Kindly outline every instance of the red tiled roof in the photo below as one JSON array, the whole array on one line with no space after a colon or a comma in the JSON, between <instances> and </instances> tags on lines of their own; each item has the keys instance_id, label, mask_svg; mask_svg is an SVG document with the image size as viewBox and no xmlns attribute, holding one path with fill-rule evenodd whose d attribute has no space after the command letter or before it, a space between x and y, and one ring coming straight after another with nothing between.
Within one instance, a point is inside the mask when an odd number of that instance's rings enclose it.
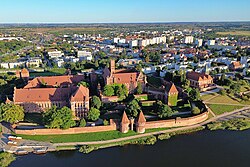
<instances>
[{"instance_id":1,"label":"red tiled roof","mask_svg":"<svg viewBox=\"0 0 250 167\"><path fill-rule=\"evenodd\" d=\"M187 78L190 79L197 81L207 80L211 80L213 78L211 76L203 73L199 73L192 71L193 72L188 72L187 74Z\"/></svg>"},{"instance_id":2,"label":"red tiled roof","mask_svg":"<svg viewBox=\"0 0 250 167\"><path fill-rule=\"evenodd\" d=\"M81 101L86 100L84 101L89 101L89 89L81 85L80 84L80 88L79 86L78 88L75 92L71 97L71 101Z\"/></svg>"},{"instance_id":3,"label":"red tiled roof","mask_svg":"<svg viewBox=\"0 0 250 167\"><path fill-rule=\"evenodd\" d=\"M129 119L128 118L126 112L123 113L123 114L121 123L126 124L130 123Z\"/></svg>"},{"instance_id":4,"label":"red tiled roof","mask_svg":"<svg viewBox=\"0 0 250 167\"><path fill-rule=\"evenodd\" d=\"M8 96L5 102L7 104L12 102L13 101L9 100Z\"/></svg>"},{"instance_id":5,"label":"red tiled roof","mask_svg":"<svg viewBox=\"0 0 250 167\"><path fill-rule=\"evenodd\" d=\"M36 102L59 101L66 101L69 99L72 89L73 88L34 88L30 89L15 89L14 92L14 97L13 101L16 102L27 103L32 102Z\"/></svg>"},{"instance_id":6,"label":"red tiled roof","mask_svg":"<svg viewBox=\"0 0 250 167\"><path fill-rule=\"evenodd\" d=\"M29 73L28 69L24 68L21 70L22 75L23 74L29 74Z\"/></svg>"},{"instance_id":7,"label":"red tiled roof","mask_svg":"<svg viewBox=\"0 0 250 167\"><path fill-rule=\"evenodd\" d=\"M140 123L145 123L146 121L145 117L142 111L141 111L139 115L138 120L137 122Z\"/></svg>"},{"instance_id":8,"label":"red tiled roof","mask_svg":"<svg viewBox=\"0 0 250 167\"><path fill-rule=\"evenodd\" d=\"M168 93L178 93L178 91L175 85L173 84L175 83L171 83L171 86L169 88Z\"/></svg>"},{"instance_id":9,"label":"red tiled roof","mask_svg":"<svg viewBox=\"0 0 250 167\"><path fill-rule=\"evenodd\" d=\"M113 76L115 79L115 83L123 84L127 83L130 83L131 81L136 82L137 80L137 73L135 72L131 72L133 73L117 73L113 74Z\"/></svg>"},{"instance_id":10,"label":"red tiled roof","mask_svg":"<svg viewBox=\"0 0 250 167\"><path fill-rule=\"evenodd\" d=\"M30 88L35 88L40 87L40 85L44 83L45 85L50 87L57 86L66 85L70 84L75 83L75 84L83 80L84 79L84 75L68 75L66 76L60 76L44 77L39 77L35 78L31 81L24 87L25 89Z\"/></svg>"}]
</instances>

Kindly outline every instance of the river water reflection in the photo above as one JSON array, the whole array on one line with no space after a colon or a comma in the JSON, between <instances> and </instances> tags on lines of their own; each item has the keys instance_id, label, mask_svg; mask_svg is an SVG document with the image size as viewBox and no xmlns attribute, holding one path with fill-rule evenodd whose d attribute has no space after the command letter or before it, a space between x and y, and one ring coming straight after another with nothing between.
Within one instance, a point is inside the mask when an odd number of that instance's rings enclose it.
<instances>
[{"instance_id":1,"label":"river water reflection","mask_svg":"<svg viewBox=\"0 0 250 167\"><path fill-rule=\"evenodd\" d=\"M18 157L16 161L11 164L11 167L82 167L86 166L97 167L170 167L243 167L250 167L250 130L239 132L241 131L211 131L206 130L186 135L176 136L168 140L158 141L154 146L146 146L130 145L122 147L116 147L99 150L88 154L82 154L75 151L66 151L50 153L43 155L34 155L32 154L25 156Z\"/></svg>"}]
</instances>

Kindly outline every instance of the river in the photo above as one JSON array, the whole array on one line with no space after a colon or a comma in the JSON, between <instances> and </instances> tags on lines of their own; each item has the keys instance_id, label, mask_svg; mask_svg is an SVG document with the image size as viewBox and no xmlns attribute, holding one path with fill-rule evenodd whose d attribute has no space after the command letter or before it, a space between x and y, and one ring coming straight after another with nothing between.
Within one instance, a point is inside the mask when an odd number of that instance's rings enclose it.
<instances>
[{"instance_id":1,"label":"river","mask_svg":"<svg viewBox=\"0 0 250 167\"><path fill-rule=\"evenodd\" d=\"M155 145L149 146L129 145L121 147L116 147L103 149L92 152L89 154L83 154L76 151L66 151L49 153L45 155L38 155L30 154L26 156L20 156L9 166L14 167L82 167L86 166L93 167L185 167L250 167L250 130L242 131L213 131L203 130L205 131L196 132L191 134L175 136L168 140L158 141Z\"/></svg>"}]
</instances>

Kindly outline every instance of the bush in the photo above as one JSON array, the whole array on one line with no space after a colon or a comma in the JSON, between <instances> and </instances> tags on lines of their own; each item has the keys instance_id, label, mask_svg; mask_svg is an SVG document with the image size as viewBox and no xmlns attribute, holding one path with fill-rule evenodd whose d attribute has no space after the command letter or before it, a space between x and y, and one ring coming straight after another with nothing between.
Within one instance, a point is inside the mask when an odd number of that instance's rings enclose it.
<instances>
[{"instance_id":1,"label":"bush","mask_svg":"<svg viewBox=\"0 0 250 167\"><path fill-rule=\"evenodd\" d=\"M171 135L168 133L164 134L160 134L158 137L159 140L165 140L171 138Z\"/></svg>"},{"instance_id":2,"label":"bush","mask_svg":"<svg viewBox=\"0 0 250 167\"><path fill-rule=\"evenodd\" d=\"M0 166L3 167L8 167L15 159L14 155L9 153L3 152L1 153L0 154Z\"/></svg>"},{"instance_id":3,"label":"bush","mask_svg":"<svg viewBox=\"0 0 250 167\"><path fill-rule=\"evenodd\" d=\"M86 154L87 154L95 150L95 147L93 146L85 145L81 147L80 146L79 152Z\"/></svg>"},{"instance_id":4,"label":"bush","mask_svg":"<svg viewBox=\"0 0 250 167\"><path fill-rule=\"evenodd\" d=\"M150 136L145 138L139 139L137 140L139 141L135 141L134 143L131 144L149 145L152 145L156 143L157 139L155 136Z\"/></svg>"},{"instance_id":5,"label":"bush","mask_svg":"<svg viewBox=\"0 0 250 167\"><path fill-rule=\"evenodd\" d=\"M86 122L84 118L83 118L80 120L79 127L85 127L86 126Z\"/></svg>"},{"instance_id":6,"label":"bush","mask_svg":"<svg viewBox=\"0 0 250 167\"><path fill-rule=\"evenodd\" d=\"M200 110L198 107L193 107L192 111L192 115L193 114L195 115L200 114L201 111Z\"/></svg>"},{"instance_id":7,"label":"bush","mask_svg":"<svg viewBox=\"0 0 250 167\"><path fill-rule=\"evenodd\" d=\"M109 125L109 121L108 120L104 120L103 122L104 126L108 126Z\"/></svg>"},{"instance_id":8,"label":"bush","mask_svg":"<svg viewBox=\"0 0 250 167\"><path fill-rule=\"evenodd\" d=\"M221 89L219 92L219 94L221 94L223 96L227 95L226 94L226 93L225 89Z\"/></svg>"}]
</instances>

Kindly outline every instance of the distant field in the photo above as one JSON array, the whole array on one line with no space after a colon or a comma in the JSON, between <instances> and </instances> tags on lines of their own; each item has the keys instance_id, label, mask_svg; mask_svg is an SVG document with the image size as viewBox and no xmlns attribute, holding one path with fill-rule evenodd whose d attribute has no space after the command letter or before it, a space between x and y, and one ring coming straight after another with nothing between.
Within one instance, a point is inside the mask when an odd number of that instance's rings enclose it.
<instances>
[{"instance_id":1,"label":"distant field","mask_svg":"<svg viewBox=\"0 0 250 167\"><path fill-rule=\"evenodd\" d=\"M224 32L217 32L217 34L221 35L225 35L240 36L250 36L250 31L228 31Z\"/></svg>"},{"instance_id":2,"label":"distant field","mask_svg":"<svg viewBox=\"0 0 250 167\"><path fill-rule=\"evenodd\" d=\"M50 33L54 34L57 33L61 34L74 33L94 33L92 32L98 33L106 31L111 30L111 28L99 27L94 26L92 27L40 27L36 28L32 27L26 28L10 28L0 29L0 32L4 32L9 31L16 33L22 32L23 33L31 34L38 33Z\"/></svg>"}]
</instances>

